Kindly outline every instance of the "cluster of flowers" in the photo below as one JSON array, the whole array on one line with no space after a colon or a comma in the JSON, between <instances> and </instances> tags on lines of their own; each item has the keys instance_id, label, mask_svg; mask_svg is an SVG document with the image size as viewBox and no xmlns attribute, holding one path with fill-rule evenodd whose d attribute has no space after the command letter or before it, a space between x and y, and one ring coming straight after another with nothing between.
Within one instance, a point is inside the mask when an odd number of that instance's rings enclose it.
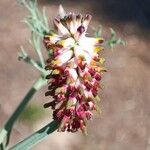
<instances>
[{"instance_id":1,"label":"cluster of flowers","mask_svg":"<svg viewBox=\"0 0 150 150\"><path fill-rule=\"evenodd\" d=\"M53 113L53 119L61 123L60 124L59 130L62 131L76 132L80 128L84 133L86 130L86 124L87 120L90 120L93 114L91 113L95 110L98 110L97 103L99 99L98 94L98 90L100 87L100 82L102 74L105 70L101 67L104 59L100 57L99 52L104 48L102 47L103 39L99 38L86 37L86 33L88 25L91 19L90 15L83 16L81 15L76 15L72 13L68 13L64 18L54 18L54 24L57 30L57 34L53 33L45 35L44 39L44 43L47 49L51 53L51 57L47 60L47 64L46 69L51 71L47 77L49 86L46 95L53 97L53 101L45 104L45 108L50 107L54 110Z\"/></svg>"}]
</instances>

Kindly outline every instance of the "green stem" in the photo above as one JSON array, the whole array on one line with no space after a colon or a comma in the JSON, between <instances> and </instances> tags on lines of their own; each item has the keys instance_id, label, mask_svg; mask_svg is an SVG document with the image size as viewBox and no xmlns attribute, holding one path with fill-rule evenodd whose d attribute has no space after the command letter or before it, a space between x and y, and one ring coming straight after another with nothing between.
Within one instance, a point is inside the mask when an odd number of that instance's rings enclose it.
<instances>
[{"instance_id":1,"label":"green stem","mask_svg":"<svg viewBox=\"0 0 150 150\"><path fill-rule=\"evenodd\" d=\"M25 62L29 63L30 64L35 67L35 68L44 74L46 72L45 69L43 69L44 67L43 67L44 65L41 67L33 59L30 58L29 57L27 58L28 60L27 61L25 60ZM28 61L28 62L27 61Z\"/></svg>"},{"instance_id":2,"label":"green stem","mask_svg":"<svg viewBox=\"0 0 150 150\"><path fill-rule=\"evenodd\" d=\"M11 148L8 150L28 150L30 149L35 145L41 141L47 136L53 132L59 127L59 123L55 121L53 121L47 125L31 135L31 136L28 137Z\"/></svg>"},{"instance_id":3,"label":"green stem","mask_svg":"<svg viewBox=\"0 0 150 150\"><path fill-rule=\"evenodd\" d=\"M38 90L45 85L46 85L46 80L41 77L34 83L34 84L30 90L28 92L21 102L18 106L14 112L11 116L6 123L4 127L0 133L0 144L3 143L3 142L7 135L7 140L6 145L7 145L9 141L9 137L13 126L16 121L21 113L24 109L30 100L36 92Z\"/></svg>"},{"instance_id":4,"label":"green stem","mask_svg":"<svg viewBox=\"0 0 150 150\"><path fill-rule=\"evenodd\" d=\"M35 68L41 72L43 73L41 74L46 74L46 72L44 68L45 64L44 65L44 60L41 52L40 51L40 48L38 48L39 49L38 51L37 48L36 47L33 48L35 48L37 53L39 53L37 54L41 56L39 56L40 58L40 62L42 58L43 63L42 61L42 67L38 65L38 63L33 59L29 56L22 46L21 47L21 52L19 54L19 58L18 56L19 60L24 60L25 63L26 61L26 63L31 65L35 67Z\"/></svg>"},{"instance_id":5,"label":"green stem","mask_svg":"<svg viewBox=\"0 0 150 150\"><path fill-rule=\"evenodd\" d=\"M45 64L44 59L42 53L40 49L37 49L37 51L41 64L43 69L45 66Z\"/></svg>"}]
</instances>

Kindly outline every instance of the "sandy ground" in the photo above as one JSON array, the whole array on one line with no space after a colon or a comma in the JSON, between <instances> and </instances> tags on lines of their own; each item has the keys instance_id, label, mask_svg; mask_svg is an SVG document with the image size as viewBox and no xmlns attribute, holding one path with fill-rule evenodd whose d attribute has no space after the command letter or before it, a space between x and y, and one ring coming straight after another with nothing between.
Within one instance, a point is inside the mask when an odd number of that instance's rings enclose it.
<instances>
[{"instance_id":1,"label":"sandy ground","mask_svg":"<svg viewBox=\"0 0 150 150\"><path fill-rule=\"evenodd\" d=\"M68 11L72 11L84 13L91 13L93 16L93 25L99 24L99 21L103 21L102 23L106 28L112 26L117 31L118 35L124 38L127 43L125 47L119 46L113 51L107 50L104 54L106 61L106 66L108 70L103 79L104 89L100 93L102 99L101 104L102 112L101 116L96 116L89 124L88 129L89 135L86 137L79 133L74 134L62 133L55 133L42 142L33 149L38 150L92 150L150 150L150 108L149 110L150 102L150 77L149 79L150 71L150 55L149 50L150 46L148 37L143 38L146 34L145 30L138 28L131 20L120 22L113 21L108 19L109 17L105 20L105 16L98 12L97 1L89 2L83 0L81 4L77 1L71 4L71 1L65 1L63 2ZM0 3L0 79L0 127L2 127L5 122L28 90L38 77L38 72L24 63L17 60L17 55L20 45L24 45L28 49L28 53L35 58L36 58L32 49L28 45L27 41L30 37L30 33L27 27L19 21L28 13L23 8L18 5L16 1L8 0L1 0ZM15 143L16 141L20 140L44 125L51 119L45 118L40 120L32 129L22 123L17 123L14 128L11 140L11 143ZM46 1L41 1L41 5L46 5L51 23L53 17L57 14L57 7L59 2L52 1L47 4ZM34 98L33 100L42 106L45 98L44 94L46 88L41 90ZM143 34L136 34L134 34L139 32Z\"/></svg>"}]
</instances>

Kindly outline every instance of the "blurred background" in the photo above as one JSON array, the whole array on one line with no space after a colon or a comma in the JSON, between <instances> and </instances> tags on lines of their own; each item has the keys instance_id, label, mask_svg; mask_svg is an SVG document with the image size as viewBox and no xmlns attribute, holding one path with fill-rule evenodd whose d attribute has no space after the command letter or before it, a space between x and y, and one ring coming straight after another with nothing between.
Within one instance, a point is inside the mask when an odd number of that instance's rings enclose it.
<instances>
[{"instance_id":1,"label":"blurred background","mask_svg":"<svg viewBox=\"0 0 150 150\"><path fill-rule=\"evenodd\" d=\"M38 0L40 7L45 6L48 14L50 26L52 24L52 20L58 13L58 8L59 4L63 5L67 12L73 12L86 14L87 12L93 16L90 26L96 27L100 24L103 25L104 37L107 36L110 26L117 32L118 37L123 38L126 42L126 46L117 46L113 51L106 49L103 55L106 59L106 63L105 65L108 71L103 78L103 89L100 93L102 114L100 116L96 115L94 119L88 125L88 136L86 137L79 133L72 134L70 133L60 133L56 132L50 136L33 148L35 150L114 150L150 150L150 51L150 33L150 0L101 0L77 0L73 1L69 0ZM20 48L20 45L23 45L31 56L36 59L33 49L29 46L28 41L30 37L30 31L25 24L21 23L22 19L27 16L28 12L15 1L9 0L0 0L0 86L0 129L29 89L38 77L39 73L23 62L19 62L17 59L17 54ZM44 94L48 87L42 89L34 96L32 101L14 126L10 142L12 145L42 127L52 119L52 111L43 109L43 105L47 99ZM43 47L43 53L47 52Z\"/></svg>"}]
</instances>

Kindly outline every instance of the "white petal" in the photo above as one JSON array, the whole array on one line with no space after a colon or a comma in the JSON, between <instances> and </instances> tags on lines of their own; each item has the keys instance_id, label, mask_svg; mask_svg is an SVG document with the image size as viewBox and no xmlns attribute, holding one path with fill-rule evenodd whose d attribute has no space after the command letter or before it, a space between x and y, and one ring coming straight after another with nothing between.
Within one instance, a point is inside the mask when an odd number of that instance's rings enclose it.
<instances>
[{"instance_id":1,"label":"white petal","mask_svg":"<svg viewBox=\"0 0 150 150\"><path fill-rule=\"evenodd\" d=\"M77 80L78 76L78 75L75 69L69 69L69 72L73 79L76 80Z\"/></svg>"},{"instance_id":2,"label":"white petal","mask_svg":"<svg viewBox=\"0 0 150 150\"><path fill-rule=\"evenodd\" d=\"M93 102L88 102L90 109L92 109L94 105Z\"/></svg>"},{"instance_id":3,"label":"white petal","mask_svg":"<svg viewBox=\"0 0 150 150\"><path fill-rule=\"evenodd\" d=\"M70 50L63 52L59 57L58 55L58 60L63 64L67 62L68 60L69 62L69 58L70 60L73 54L72 50Z\"/></svg>"},{"instance_id":4,"label":"white petal","mask_svg":"<svg viewBox=\"0 0 150 150\"><path fill-rule=\"evenodd\" d=\"M74 22L70 22L70 31L73 35L76 31L76 28Z\"/></svg>"},{"instance_id":5,"label":"white petal","mask_svg":"<svg viewBox=\"0 0 150 150\"><path fill-rule=\"evenodd\" d=\"M86 98L91 97L93 97L93 95L91 91L84 90L84 93ZM84 87L83 85L84 89L86 89L85 85Z\"/></svg>"},{"instance_id":6,"label":"white petal","mask_svg":"<svg viewBox=\"0 0 150 150\"><path fill-rule=\"evenodd\" d=\"M59 20L55 19L54 21L54 25L57 27L58 33L64 35L68 35L69 33L69 32L66 28L66 27L62 25L62 24Z\"/></svg>"},{"instance_id":7,"label":"white petal","mask_svg":"<svg viewBox=\"0 0 150 150\"><path fill-rule=\"evenodd\" d=\"M76 87L82 86L81 85L81 81L80 83L79 77L76 81Z\"/></svg>"},{"instance_id":8,"label":"white petal","mask_svg":"<svg viewBox=\"0 0 150 150\"><path fill-rule=\"evenodd\" d=\"M76 31L76 18L75 14L72 14L72 21L70 23L70 28L69 26L70 30L70 31L73 35Z\"/></svg>"},{"instance_id":9,"label":"white petal","mask_svg":"<svg viewBox=\"0 0 150 150\"><path fill-rule=\"evenodd\" d=\"M83 20L82 24L85 28L85 32L87 29L89 24L92 17L91 15L86 15L84 19Z\"/></svg>"},{"instance_id":10,"label":"white petal","mask_svg":"<svg viewBox=\"0 0 150 150\"><path fill-rule=\"evenodd\" d=\"M89 55L90 54L86 52L84 55L84 56L86 60L87 64L91 64L90 63L92 59L93 58Z\"/></svg>"},{"instance_id":11,"label":"white petal","mask_svg":"<svg viewBox=\"0 0 150 150\"><path fill-rule=\"evenodd\" d=\"M70 47L68 46L73 47L75 44L75 40L72 38L68 38L64 40L61 40L57 43L63 45L65 47Z\"/></svg>"},{"instance_id":12,"label":"white petal","mask_svg":"<svg viewBox=\"0 0 150 150\"><path fill-rule=\"evenodd\" d=\"M76 68L77 67L76 58L74 57L69 61L67 66L71 68Z\"/></svg>"},{"instance_id":13,"label":"white petal","mask_svg":"<svg viewBox=\"0 0 150 150\"><path fill-rule=\"evenodd\" d=\"M54 44L61 39L61 37L57 35L51 35L46 37L50 38L49 39L49 42Z\"/></svg>"},{"instance_id":14,"label":"white petal","mask_svg":"<svg viewBox=\"0 0 150 150\"><path fill-rule=\"evenodd\" d=\"M76 16L76 26L79 27L81 25L82 15L80 14Z\"/></svg>"},{"instance_id":15,"label":"white petal","mask_svg":"<svg viewBox=\"0 0 150 150\"><path fill-rule=\"evenodd\" d=\"M75 105L77 101L78 100L74 97L69 99L72 101L73 105Z\"/></svg>"},{"instance_id":16,"label":"white petal","mask_svg":"<svg viewBox=\"0 0 150 150\"><path fill-rule=\"evenodd\" d=\"M92 59L90 55L89 56L88 52L85 52L82 47L77 45L77 46L74 47L74 52L77 59L79 58L77 57L83 56L84 56L84 57L86 60L87 64L91 64L90 63Z\"/></svg>"},{"instance_id":17,"label":"white petal","mask_svg":"<svg viewBox=\"0 0 150 150\"><path fill-rule=\"evenodd\" d=\"M82 36L79 41L79 45L81 45L83 47L88 47L86 48L93 46L94 46L98 43L98 39L100 38L93 38Z\"/></svg>"},{"instance_id":18,"label":"white petal","mask_svg":"<svg viewBox=\"0 0 150 150\"><path fill-rule=\"evenodd\" d=\"M91 57L97 56L97 53L95 51L95 45L97 45L99 38L91 38L87 37L83 36L85 37L81 37L79 41L79 45L83 48L84 51L88 52Z\"/></svg>"}]
</instances>

